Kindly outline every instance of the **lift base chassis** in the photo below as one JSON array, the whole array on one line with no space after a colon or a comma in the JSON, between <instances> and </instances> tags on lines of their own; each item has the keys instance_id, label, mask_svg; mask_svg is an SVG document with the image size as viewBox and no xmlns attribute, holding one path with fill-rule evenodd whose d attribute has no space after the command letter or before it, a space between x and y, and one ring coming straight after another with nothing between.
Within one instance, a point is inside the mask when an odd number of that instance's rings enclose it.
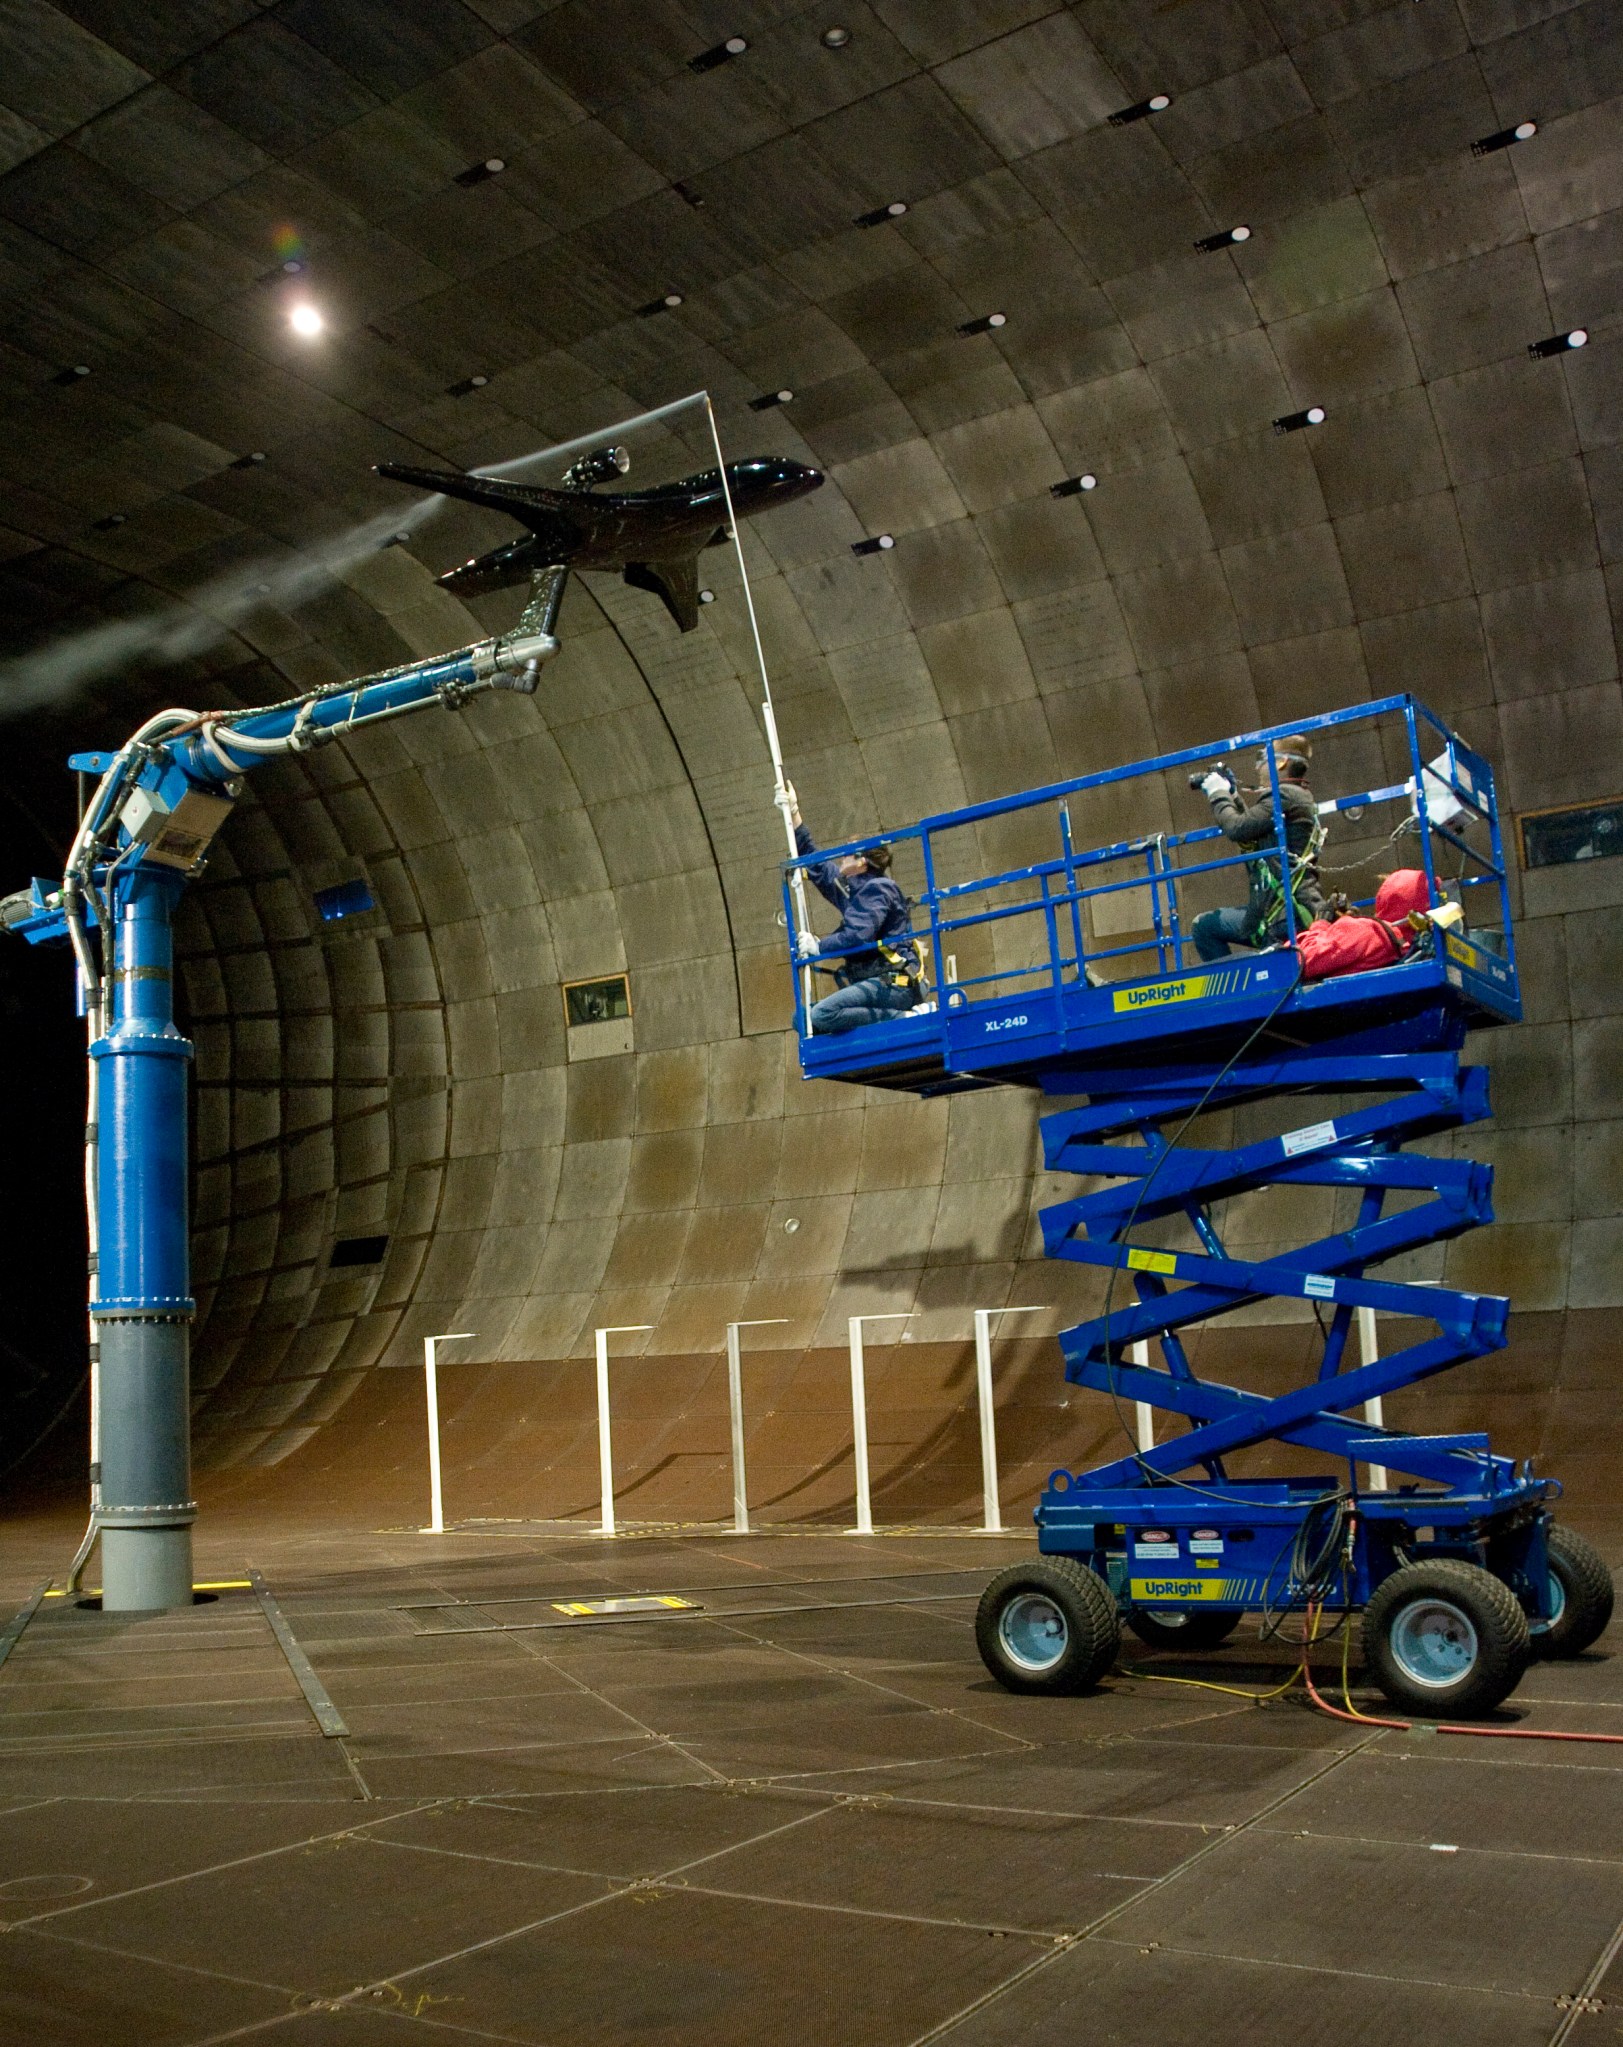
<instances>
[{"instance_id":1,"label":"lift base chassis","mask_svg":"<svg viewBox=\"0 0 1623 2047\"><path fill-rule=\"evenodd\" d=\"M1283 1613L1306 1604L1291 1579L1291 1559L1305 1520L1339 1484L1330 1476L1278 1481L1206 1481L1198 1492L1177 1488L1092 1489L1056 1472L1037 1507L1040 1551L1073 1558L1105 1579L1122 1610ZM1494 1490L1440 1492L1412 1487L1357 1497L1347 1567L1337 1572L1322 1605L1331 1612L1364 1606L1384 1579L1406 1564L1449 1557L1480 1565L1510 1586L1534 1625L1554 1618L1547 1548L1548 1503L1560 1490L1554 1482L1523 1474Z\"/></svg>"}]
</instances>

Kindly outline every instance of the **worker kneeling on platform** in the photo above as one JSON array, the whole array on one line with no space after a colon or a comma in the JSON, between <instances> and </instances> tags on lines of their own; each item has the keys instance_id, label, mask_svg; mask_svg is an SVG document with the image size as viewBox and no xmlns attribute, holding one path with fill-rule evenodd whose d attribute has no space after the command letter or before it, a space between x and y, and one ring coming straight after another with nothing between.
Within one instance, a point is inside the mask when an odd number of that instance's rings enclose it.
<instances>
[{"instance_id":1,"label":"worker kneeling on platform","mask_svg":"<svg viewBox=\"0 0 1623 2047\"><path fill-rule=\"evenodd\" d=\"M799 934L796 954L803 964L834 962L838 989L810 1009L810 1032L823 1035L847 1032L903 1014L919 1004L923 992L920 954L911 926L908 900L890 874L891 848L881 844L861 853L821 861L806 870L817 890L841 913L840 927L822 941L809 931ZM813 855L817 849L802 819L793 785L786 785L784 794L801 856Z\"/></svg>"},{"instance_id":2,"label":"worker kneeling on platform","mask_svg":"<svg viewBox=\"0 0 1623 2047\"><path fill-rule=\"evenodd\" d=\"M1241 788L1224 765L1190 777L1190 786L1206 794L1222 833L1248 853L1249 892L1246 904L1204 912L1192 924L1192 938L1203 962L1228 956L1234 944L1260 949L1282 943L1286 936L1285 888L1277 846L1279 821L1269 776L1269 754L1265 750L1256 757L1260 787ZM1277 769L1279 809L1284 822L1291 892L1298 932L1311 923L1324 908L1316 861L1324 837L1315 800L1307 782L1311 746L1304 737L1294 736L1273 742L1272 756ZM1259 849L1271 845L1277 849L1269 855Z\"/></svg>"}]
</instances>

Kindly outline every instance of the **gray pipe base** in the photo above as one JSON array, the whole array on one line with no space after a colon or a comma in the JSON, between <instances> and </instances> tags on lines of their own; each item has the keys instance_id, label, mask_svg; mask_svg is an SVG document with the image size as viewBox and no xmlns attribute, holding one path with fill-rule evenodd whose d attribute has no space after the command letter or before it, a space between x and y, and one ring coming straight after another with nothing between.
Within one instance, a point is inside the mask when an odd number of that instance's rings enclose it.
<instances>
[{"instance_id":1,"label":"gray pipe base","mask_svg":"<svg viewBox=\"0 0 1623 2047\"><path fill-rule=\"evenodd\" d=\"M192 1536L190 1526L177 1527L105 1528L102 1533L102 1611L152 1612L192 1605Z\"/></svg>"}]
</instances>

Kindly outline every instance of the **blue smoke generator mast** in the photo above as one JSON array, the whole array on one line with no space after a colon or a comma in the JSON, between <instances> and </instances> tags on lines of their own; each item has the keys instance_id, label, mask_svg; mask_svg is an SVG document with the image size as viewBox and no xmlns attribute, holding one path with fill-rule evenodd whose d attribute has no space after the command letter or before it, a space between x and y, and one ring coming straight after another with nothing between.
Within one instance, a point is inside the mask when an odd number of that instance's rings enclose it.
<instances>
[{"instance_id":1,"label":"blue smoke generator mast","mask_svg":"<svg viewBox=\"0 0 1623 2047\"><path fill-rule=\"evenodd\" d=\"M540 665L558 650L553 633L561 580L538 590L513 634L246 713L165 711L148 720L117 753L74 755L69 768L100 777L76 833L59 889L40 882L0 903L0 923L34 943L72 943L89 1037L87 1172L93 1372L92 1517L74 1576L100 1535L105 1610L153 1611L191 1602L193 1502L189 1441L189 1328L196 1309L189 1280L187 1069L193 1047L174 1024L172 923L176 907L255 768L435 704L454 710L488 689L534 692Z\"/></svg>"}]
</instances>

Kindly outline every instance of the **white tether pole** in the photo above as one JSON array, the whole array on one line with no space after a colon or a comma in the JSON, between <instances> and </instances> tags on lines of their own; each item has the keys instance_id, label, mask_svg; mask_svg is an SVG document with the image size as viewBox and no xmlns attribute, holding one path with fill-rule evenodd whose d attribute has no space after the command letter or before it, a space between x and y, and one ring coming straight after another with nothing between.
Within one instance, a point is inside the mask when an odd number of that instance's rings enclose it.
<instances>
[{"instance_id":1,"label":"white tether pole","mask_svg":"<svg viewBox=\"0 0 1623 2047\"><path fill-rule=\"evenodd\" d=\"M747 1497L741 1355L739 1331L744 1327L784 1325L788 1318L757 1318L752 1320L730 1322L726 1327L726 1350L728 1373L733 1482L734 1533L750 1533Z\"/></svg>"},{"instance_id":2,"label":"white tether pole","mask_svg":"<svg viewBox=\"0 0 1623 2047\"><path fill-rule=\"evenodd\" d=\"M789 859L798 857L794 826L791 820L783 758L776 725L769 678L738 522L735 513L713 405L708 390L704 396L724 499L727 506L729 530L736 554L763 693L763 720L774 776L774 801L782 816ZM790 879L797 920L796 937L811 930L804 872L797 868ZM801 968L802 1006L809 1012L811 1005L812 979L810 967Z\"/></svg>"}]
</instances>

